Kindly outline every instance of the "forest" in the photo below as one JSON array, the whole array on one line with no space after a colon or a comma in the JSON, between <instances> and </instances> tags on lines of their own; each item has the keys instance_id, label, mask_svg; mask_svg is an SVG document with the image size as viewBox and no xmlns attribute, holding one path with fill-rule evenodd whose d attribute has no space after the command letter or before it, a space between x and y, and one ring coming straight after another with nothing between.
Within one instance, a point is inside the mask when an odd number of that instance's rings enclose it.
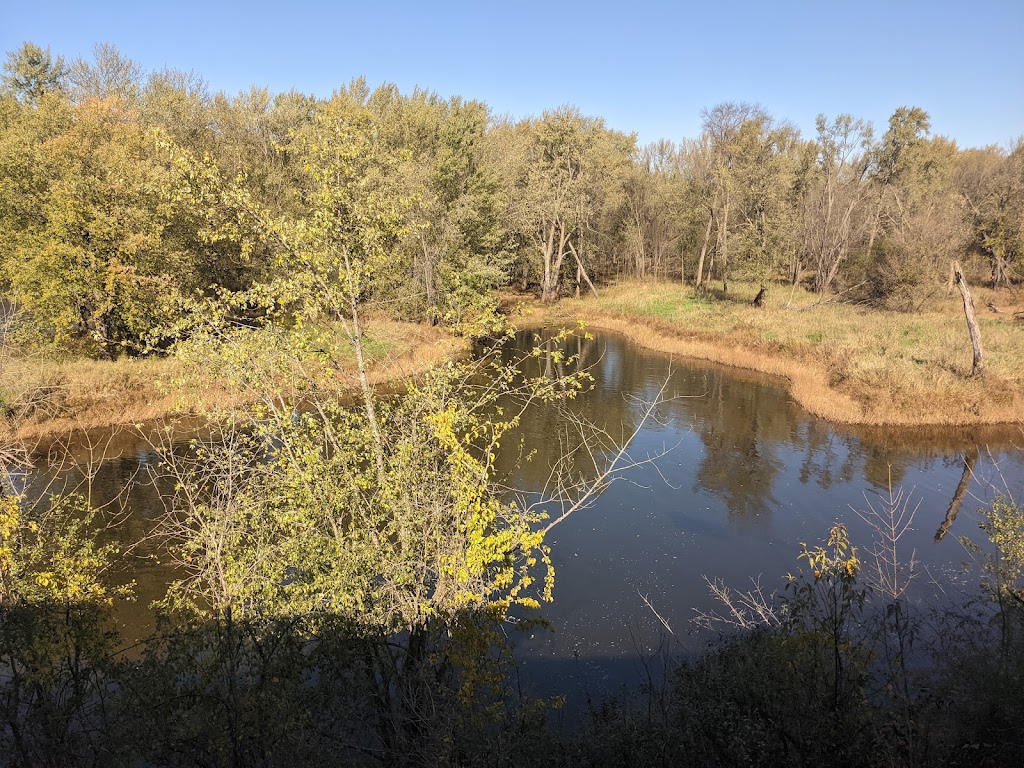
<instances>
[{"instance_id":1,"label":"forest","mask_svg":"<svg viewBox=\"0 0 1024 768\"><path fill-rule=\"evenodd\" d=\"M590 381L568 342L588 324L668 336L684 355L728 340L730 363L764 370L768 357L811 370L810 396L789 376L799 402L837 421L902 423L898 415L921 408L921 423L1022 422L1024 318L1017 295L1024 276L1024 138L1011 146L964 149L933 130L925 108L900 106L879 129L852 115L819 116L813 137L754 103L707 105L699 137L645 145L568 105L520 120L494 115L484 102L353 80L323 100L295 91L213 92L197 72L146 71L107 43L74 62L28 42L7 54L0 86L0 406L0 766L531 765L1015 765L1022 755L1020 682L1024 673L1024 514L1009 492L985 508L977 601L959 611L924 617L907 607L899 564L872 550L893 577L872 578L868 555L838 524L821 545L805 544L783 589L771 601L724 607L727 630L704 656L675 663L660 684L592 706L572 729L557 727L561 700L521 696L502 627L551 601L556 580L547 533L639 463L628 442L660 406L656 398L621 432L581 420L572 407ZM89 389L114 370L121 398L163 376L178 393L174 408L201 418L204 431L183 445L158 437L166 514L145 541L176 567L151 636L129 648L110 617L137 590L104 532L117 518L84 493L28 488L33 451L20 429L34 419L89 416L68 394L80 375ZM511 497L496 456L539 407L558 409L566 425L542 495L530 502ZM520 358L507 352L509 314L524 313L569 327ZM442 342L451 343L388 393L381 361ZM956 282L976 290L987 357L972 353ZM560 375L532 375L529 361L540 358ZM886 510L894 531L900 503Z\"/></svg>"},{"instance_id":2,"label":"forest","mask_svg":"<svg viewBox=\"0 0 1024 768\"><path fill-rule=\"evenodd\" d=\"M565 105L517 122L491 115L486 104L419 90L405 96L388 84L372 89L361 79L341 87L327 100L254 88L238 95L212 94L196 72L144 72L109 45L97 46L93 61L66 62L31 44L7 55L2 106L2 280L7 300L25 311L35 342L100 358L135 355L172 345L203 298L279 280L281 241L261 236L256 219L311 223L311 204L332 186L324 174L340 168L378 210L349 212L388 218L376 235L390 255L366 295L398 317L457 325L480 312L497 286L532 288L546 301L622 278L654 278L728 289L732 281L787 282L900 311L915 311L947 284L951 259L969 260L972 278L996 287L1018 284L1024 237L1024 146L961 150L952 139L931 134L928 113L917 106L900 107L880 130L851 115L820 116L814 137L752 104L723 103L705 108L699 137L638 147L635 139Z\"/></svg>"}]
</instances>

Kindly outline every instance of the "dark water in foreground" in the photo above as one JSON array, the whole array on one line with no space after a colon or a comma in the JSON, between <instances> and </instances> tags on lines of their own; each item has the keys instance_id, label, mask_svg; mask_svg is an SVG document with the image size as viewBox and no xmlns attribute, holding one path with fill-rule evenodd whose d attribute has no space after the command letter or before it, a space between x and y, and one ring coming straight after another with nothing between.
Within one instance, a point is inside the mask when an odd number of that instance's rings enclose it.
<instances>
[{"instance_id":1,"label":"dark water in foreground","mask_svg":"<svg viewBox=\"0 0 1024 768\"><path fill-rule=\"evenodd\" d=\"M703 577L719 578L734 587L748 590L754 577L771 591L782 586L786 573L797 569L801 542L823 543L837 520L847 525L854 543L869 550L872 530L853 510L882 509L879 496L901 487L916 511L911 528L899 543L900 559L915 560L914 594L922 601L957 600L958 583L977 584L977 574L966 576L962 567L968 556L957 536L979 537L977 509L998 490L1019 492L1024 484L1024 433L1019 429L844 431L802 412L776 379L731 369L666 358L607 334L596 340L571 340L567 350L579 355L595 376L595 389L581 401L587 415L613 432L631 432L642 409L635 399L652 400L671 371L667 396L675 398L659 409L659 420L640 431L631 452L637 460L671 449L654 467L640 468L609 489L592 507L576 513L549 534L556 574L555 602L543 610L554 630L511 633L522 661L523 677L543 693L604 690L643 679L641 659L663 644L673 650L695 650L708 641L708 634L694 634L694 609L715 610ZM556 447L557 425L542 417L524 425L527 445ZM543 459L519 473L525 485L539 484ZM960 482L967 488L955 517L946 518ZM537 362L539 373L549 367L543 355ZM673 629L669 635L654 611Z\"/></svg>"},{"instance_id":2,"label":"dark water in foreground","mask_svg":"<svg viewBox=\"0 0 1024 768\"><path fill-rule=\"evenodd\" d=\"M855 544L870 545L870 529L851 508L879 507L890 486L903 489L916 511L911 529L900 543L901 558L915 561L915 595L927 601L956 599L957 583L976 583L977 576L963 576L962 564L969 558L957 536L979 537L977 509L1001 489L1019 492L1024 484L1024 434L1018 429L860 431L837 429L800 411L776 380L730 369L667 359L608 334L595 339L571 339L566 351L579 355L595 378L594 389L578 401L585 415L614 434L632 432L643 409L639 401L653 399L669 374L668 401L639 433L630 453L637 460L669 450L653 467L640 467L612 487L589 508L575 513L548 535L556 572L555 601L542 610L552 629L511 630L524 688L538 694L600 692L640 680L641 658L664 644L674 650L694 650L708 638L692 633L694 609L715 609L703 577L720 578L734 587L749 588L751 578L759 578L769 591L781 587L786 573L797 569L801 542L823 543L835 521L846 523ZM109 535L127 543L142 538L163 511L157 487L134 483L155 458L143 438L126 433L92 440L94 454L118 454L96 464L92 497L107 500L128 489L125 515ZM144 637L153 626L148 604L161 596L171 573L144 543L132 552L138 600L120 612L128 641ZM557 414L537 411L522 428L526 448L538 451L530 463L514 471L512 451L505 459L514 484L525 489L540 488L559 444ZM558 364L544 354L536 359L537 373L558 374ZM962 482L967 491L955 517L949 515L951 501ZM532 347L532 334L519 336L520 349ZM58 472L40 467L40 479ZM670 635L651 607L673 630Z\"/></svg>"}]
</instances>

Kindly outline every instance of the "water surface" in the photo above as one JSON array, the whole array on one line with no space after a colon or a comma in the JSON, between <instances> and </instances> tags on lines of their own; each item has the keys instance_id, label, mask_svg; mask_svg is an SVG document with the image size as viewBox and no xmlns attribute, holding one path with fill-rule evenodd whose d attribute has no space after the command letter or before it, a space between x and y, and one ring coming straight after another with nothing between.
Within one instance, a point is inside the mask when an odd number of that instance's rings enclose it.
<instances>
[{"instance_id":1,"label":"water surface","mask_svg":"<svg viewBox=\"0 0 1024 768\"><path fill-rule=\"evenodd\" d=\"M780 587L785 574L796 569L801 543L821 543L837 520L848 525L854 543L869 546L870 529L853 510L879 504L891 488L902 488L917 509L912 528L900 543L902 558L916 561L918 599L946 599L933 585L940 582L948 597L959 582L970 583L960 567L968 557L957 537L978 535L978 508L1000 490L1019 492L1024 481L1024 437L1019 429L879 430L839 429L808 415L794 403L776 379L723 367L679 360L642 349L612 334L590 339L576 337L563 344L565 353L576 354L594 377L594 388L576 402L583 415L616 435L633 433L647 400L655 398L668 376L667 400L637 435L630 452L636 460L668 451L653 467L640 467L549 533L556 573L555 600L541 612L552 628L508 632L517 652L524 687L539 693L607 691L621 683L635 683L644 666L637 661L661 646L690 651L708 639L692 631L693 611L715 609L703 578L720 579L742 589L758 578L768 591ZM88 487L95 501L124 498L124 514L107 534L128 545L144 537L164 510L159 489L144 471L156 460L148 437L127 430L115 436L98 434L78 439L71 453L79 460L96 457ZM527 491L541 488L558 451L561 423L555 410L535 410L520 430L526 452L537 451L530 462L517 467L520 451L511 447L501 459L512 484ZM132 549L132 574L140 598L120 611L127 639L142 639L153 626L148 604L161 596L171 574L154 547L145 543ZM39 457L36 481L83 482L83 474ZM565 372L552 354L531 359L532 373L556 377ZM519 334L515 347L528 352L537 340L532 332ZM960 487L962 503L951 511L951 501Z\"/></svg>"},{"instance_id":2,"label":"water surface","mask_svg":"<svg viewBox=\"0 0 1024 768\"><path fill-rule=\"evenodd\" d=\"M902 492L916 511L911 528L899 542L900 558L915 565L914 595L920 600L956 599L957 585L977 582L962 571L968 556L958 536L979 538L977 509L1001 490L1019 491L1024 483L1024 438L1020 429L841 430L799 409L777 379L723 367L670 358L643 349L615 335L602 334L594 340L572 339L564 348L578 355L594 376L594 390L579 400L584 414L612 432L632 433L643 409L640 401L654 399L668 376L667 401L637 435L631 453L635 459L668 451L655 468L641 467L610 488L592 507L576 513L549 534L556 576L555 602L542 611L554 629L512 635L520 654L525 678L536 682L539 691L596 690L640 680L638 657L665 645L676 650L692 650L708 640L707 635L694 635L693 612L721 608L709 595L705 577L748 589L756 579L770 592L782 586L785 575L797 569L801 543L823 544L835 522L843 522L866 558L872 531L855 510L882 509L891 489ZM513 475L526 487L540 485L557 443L558 424L542 412L523 426L526 444L541 447L541 455ZM558 374L544 354L536 362L536 373ZM521 350L535 343L531 333L519 335ZM962 501L950 508L959 487Z\"/></svg>"}]
</instances>

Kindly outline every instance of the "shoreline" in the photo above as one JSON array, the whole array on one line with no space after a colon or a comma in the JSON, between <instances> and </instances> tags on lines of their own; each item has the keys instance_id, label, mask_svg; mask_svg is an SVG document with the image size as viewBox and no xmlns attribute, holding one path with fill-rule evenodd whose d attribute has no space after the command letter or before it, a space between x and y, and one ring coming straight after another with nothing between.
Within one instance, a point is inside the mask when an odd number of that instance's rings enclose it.
<instances>
[{"instance_id":1,"label":"shoreline","mask_svg":"<svg viewBox=\"0 0 1024 768\"><path fill-rule=\"evenodd\" d=\"M216 384L175 391L174 379L182 377L187 366L172 358L101 363L94 361L76 361L53 365L68 402L51 409L45 401L13 427L7 424L0 427L0 440L21 443L36 455L58 444L92 446L95 434L105 439L124 431L151 431L171 422L199 423L203 420L196 402L210 406L229 405L238 401L237 397ZM381 359L372 361L368 373L371 383L379 386L423 373L433 364L459 354L467 342L436 327L411 323L387 323L388 333L395 335L396 349L388 351ZM354 388L347 380L355 371L340 371L339 397Z\"/></svg>"},{"instance_id":2,"label":"shoreline","mask_svg":"<svg viewBox=\"0 0 1024 768\"><path fill-rule=\"evenodd\" d=\"M961 427L1024 428L1024 399L1019 392L1010 392L1004 404L969 395L954 403L944 402L942 411L936 408L943 393L939 391L924 394L914 393L919 408L872 408L873 397L883 402L911 395L879 388L876 392L859 393L859 397L832 384L833 375L809 350L792 350L777 342L752 344L733 333L713 331L697 323L686 327L639 313L615 310L602 306L602 299L563 299L555 305L544 305L534 301L523 304L520 314L526 324L575 324L581 320L588 329L618 333L639 346L657 352L764 374L776 378L798 405L809 414L834 424L851 427L923 429ZM981 388L984 384L967 381Z\"/></svg>"},{"instance_id":3,"label":"shoreline","mask_svg":"<svg viewBox=\"0 0 1024 768\"><path fill-rule=\"evenodd\" d=\"M602 299L563 299L551 306L515 297L518 307L505 307L506 320L524 328L546 324L571 326L582 320L588 329L617 333L644 349L775 377L802 410L831 424L869 429L1020 428L1024 440L1024 395L1017 388L1003 386L997 397L986 397L988 380L974 381L960 377L960 398L951 402L937 386L933 391L902 392L892 385L851 393L829 368L823 354L806 344L756 339L747 331L716 329L699 316L686 316L686 322L615 308L615 290L606 288ZM172 358L149 360L124 360L114 364L83 361L55 365L60 386L66 389L66 402L48 412L46 402L16 425L0 427L0 438L27 444L35 453L60 442L100 433L200 419L194 406L186 406L170 384L185 366ZM424 372L430 365L463 351L467 342L432 326L388 321L383 324L396 347L374 363L369 375L373 384L381 385ZM228 405L237 398L214 385L187 393L190 399ZM644 290L664 293L673 287L653 283ZM721 312L737 312L735 306L715 305ZM339 395L350 390L348 385L339 387ZM690 300L682 293L680 303Z\"/></svg>"}]
</instances>

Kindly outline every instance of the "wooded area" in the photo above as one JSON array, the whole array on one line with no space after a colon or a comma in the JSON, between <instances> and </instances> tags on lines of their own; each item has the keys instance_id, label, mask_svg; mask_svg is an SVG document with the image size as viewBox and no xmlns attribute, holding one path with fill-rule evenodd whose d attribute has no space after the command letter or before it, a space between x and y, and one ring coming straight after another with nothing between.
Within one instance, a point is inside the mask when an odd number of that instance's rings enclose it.
<instances>
[{"instance_id":1,"label":"wooded area","mask_svg":"<svg viewBox=\"0 0 1024 768\"><path fill-rule=\"evenodd\" d=\"M931 131L928 113L918 107L899 107L879 133L853 115L819 116L814 137L752 104L722 103L705 109L700 136L637 147L635 138L565 105L516 122L492 114L485 103L354 80L326 99L255 87L236 95L212 93L198 73L168 70L146 73L110 45L97 45L92 60L68 62L29 42L6 57L0 107L0 291L28 318L31 342L104 358L165 348L183 335L207 298L292 280L292 290L314 290L300 260L284 257L295 246L266 229L271 220L307 231L326 216L372 223L374 243L352 241L351 247L386 251L359 299L375 299L399 318L460 324L493 301L487 291L500 286L534 287L545 302L622 277L657 278L728 289L732 280L785 281L890 309L915 310L944 287L951 259L963 259L975 281L1003 287L1020 280L1024 233L1024 144L966 150ZM330 197L339 172L358 194L345 200ZM256 320L255 307L237 313Z\"/></svg>"}]
</instances>

